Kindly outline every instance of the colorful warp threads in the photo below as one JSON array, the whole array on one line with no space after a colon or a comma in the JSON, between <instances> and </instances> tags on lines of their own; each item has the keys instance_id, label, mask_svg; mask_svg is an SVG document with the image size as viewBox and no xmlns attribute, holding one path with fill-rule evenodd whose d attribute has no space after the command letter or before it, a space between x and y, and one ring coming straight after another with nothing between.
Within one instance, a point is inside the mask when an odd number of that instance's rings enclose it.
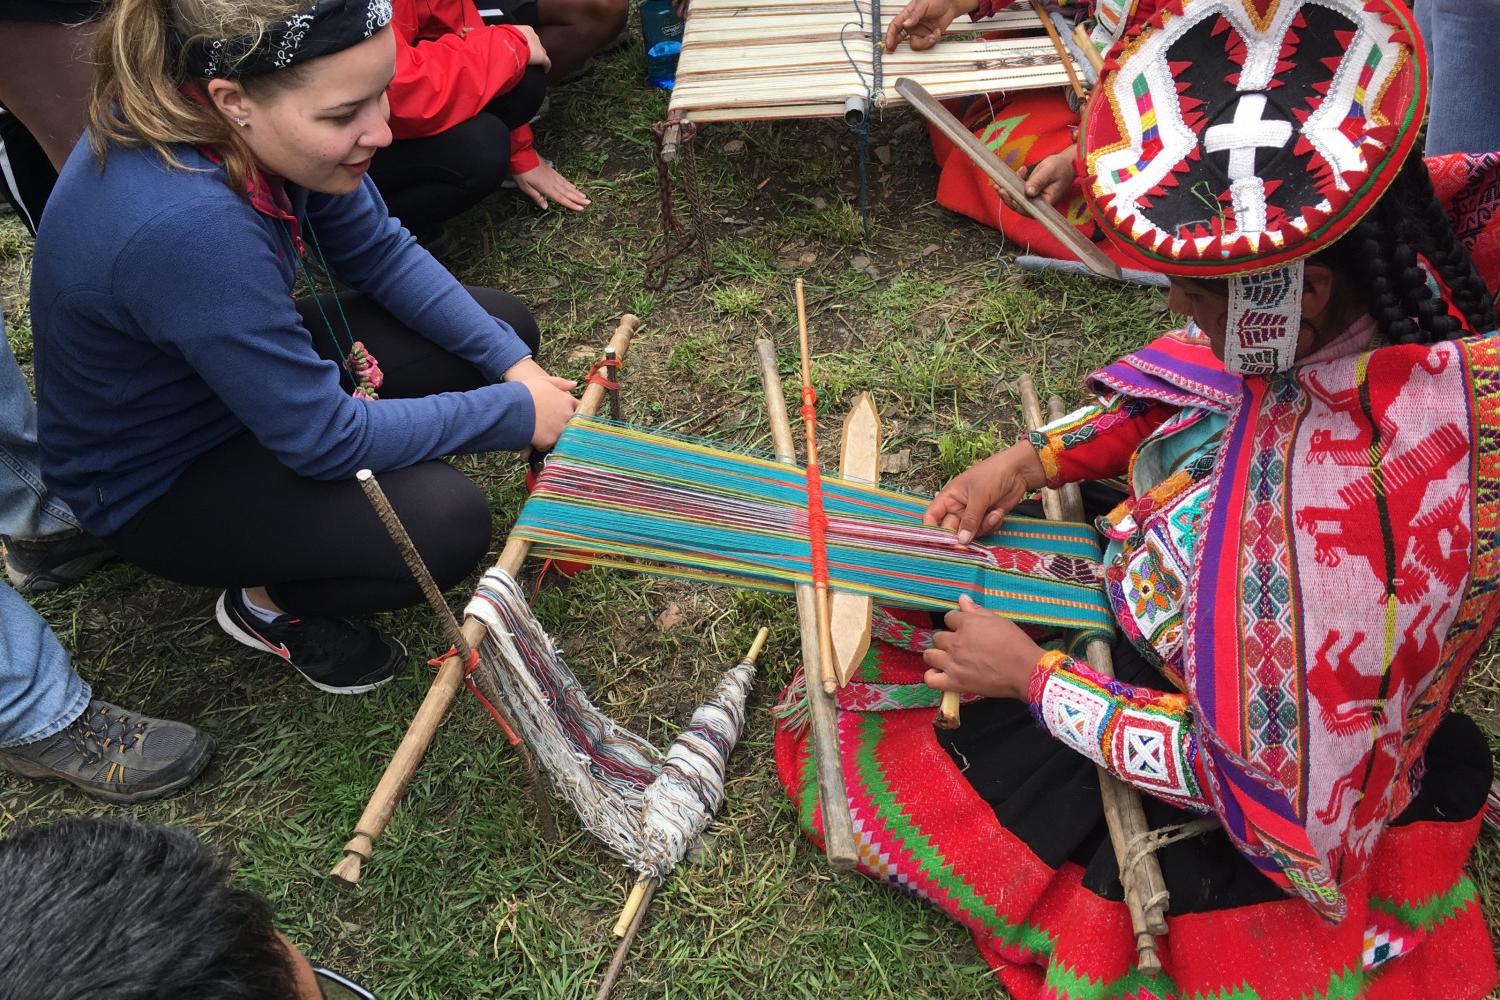
<instances>
[{"instance_id":1,"label":"colorful warp threads","mask_svg":"<svg viewBox=\"0 0 1500 1000\"><path fill-rule=\"evenodd\" d=\"M755 675L755 664L745 660L729 670L713 696L695 711L688 726L663 755L641 737L613 722L595 707L553 643L531 613L517 583L501 569L486 572L465 612L483 623L486 633L479 646L481 665L504 696L516 726L552 780L556 791L574 806L583 825L639 874L660 879L676 866L695 837L705 828L723 801L724 766L742 731L746 699Z\"/></svg>"},{"instance_id":2,"label":"colorful warp threads","mask_svg":"<svg viewBox=\"0 0 1500 1000\"><path fill-rule=\"evenodd\" d=\"M512 535L532 542L535 554L734 586L785 591L812 581L806 473L767 456L728 451L701 441L665 435L596 418L574 418L559 441L520 516ZM1091 527L1011 516L997 533L967 546L958 545L952 532L922 525L925 498L827 477L822 482L830 588L874 596L885 604L939 611L950 610L965 592L985 607L1022 622L1079 631L1109 631L1113 622L1100 586L1099 545Z\"/></svg>"}]
</instances>

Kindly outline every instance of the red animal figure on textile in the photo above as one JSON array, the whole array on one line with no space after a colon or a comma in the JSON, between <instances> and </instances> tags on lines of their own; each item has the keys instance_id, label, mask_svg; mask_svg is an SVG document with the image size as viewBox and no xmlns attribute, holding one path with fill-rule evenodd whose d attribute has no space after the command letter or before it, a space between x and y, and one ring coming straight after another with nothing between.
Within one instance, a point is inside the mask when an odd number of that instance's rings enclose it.
<instances>
[{"instance_id":1,"label":"red animal figure on textile","mask_svg":"<svg viewBox=\"0 0 1500 1000\"><path fill-rule=\"evenodd\" d=\"M1391 656L1391 664L1375 674L1360 670L1355 655L1367 638L1364 632L1355 632L1347 645L1330 661L1329 654L1342 638L1337 630L1330 632L1318 649L1308 684L1325 726L1337 737L1352 737L1364 731L1375 735L1371 745L1357 763L1340 775L1316 816L1322 823L1332 823L1338 816L1348 795L1355 795L1354 809L1360 807L1365 787L1386 788L1398 769L1398 756L1403 728L1400 723L1410 691L1399 689L1381 693L1387 671L1408 677L1416 672L1393 668L1409 658L1434 659L1441 645L1438 620L1428 605L1422 607L1403 633L1402 641Z\"/></svg>"},{"instance_id":2,"label":"red animal figure on textile","mask_svg":"<svg viewBox=\"0 0 1500 1000\"><path fill-rule=\"evenodd\" d=\"M1445 424L1396 459L1380 463L1378 495L1374 471L1337 491L1341 506L1304 507L1295 513L1297 527L1311 532L1316 542L1315 557L1319 564L1335 568L1342 563L1341 552L1364 560L1378 583L1394 592L1401 603L1410 603L1425 594L1434 573L1451 586L1461 583L1467 572L1467 548L1456 543L1463 532L1457 516L1466 500L1466 492L1452 495L1427 511L1422 508L1429 483L1442 480L1469 452L1469 442L1458 424ZM1402 538L1410 541L1410 552L1396 552L1396 580L1385 581L1388 540L1370 524L1368 513L1378 496L1383 496L1388 512L1388 522ZM1440 526L1457 531L1445 553L1440 542Z\"/></svg>"},{"instance_id":3,"label":"red animal figure on textile","mask_svg":"<svg viewBox=\"0 0 1500 1000\"><path fill-rule=\"evenodd\" d=\"M1346 390L1337 391L1326 388L1315 373L1309 373L1305 382L1308 392L1335 413L1344 413L1354 418L1355 430L1353 437L1335 438L1332 431L1325 428L1313 431L1305 462L1321 464L1331 460L1340 466L1363 467L1385 458L1398 432L1398 424L1388 411L1404 386L1392 388L1385 379L1371 386L1369 403L1374 425L1379 431L1381 446L1379 456L1370 455L1374 436L1370 423L1363 419L1359 383ZM1448 355L1436 355L1420 360L1419 367L1436 376L1446 370L1449 360Z\"/></svg>"}]
</instances>

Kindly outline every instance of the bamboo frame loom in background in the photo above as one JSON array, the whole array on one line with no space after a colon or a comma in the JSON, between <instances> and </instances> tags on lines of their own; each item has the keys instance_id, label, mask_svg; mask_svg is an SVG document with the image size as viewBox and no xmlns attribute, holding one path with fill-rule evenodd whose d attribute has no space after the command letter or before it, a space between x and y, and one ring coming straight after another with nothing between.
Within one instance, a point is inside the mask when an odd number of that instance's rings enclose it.
<instances>
[{"instance_id":1,"label":"bamboo frame loom in background","mask_svg":"<svg viewBox=\"0 0 1500 1000\"><path fill-rule=\"evenodd\" d=\"M883 51L883 37L901 2L874 0L693 0L687 20L667 119L698 122L841 117L857 125L871 108L901 102L901 97L883 81L901 76L915 77L940 98L1070 85L1071 68L1034 10L1022 3L977 23L962 18L949 26L940 45L918 52L904 44L891 54ZM976 34L1004 30L1009 37L985 40Z\"/></svg>"}]
</instances>

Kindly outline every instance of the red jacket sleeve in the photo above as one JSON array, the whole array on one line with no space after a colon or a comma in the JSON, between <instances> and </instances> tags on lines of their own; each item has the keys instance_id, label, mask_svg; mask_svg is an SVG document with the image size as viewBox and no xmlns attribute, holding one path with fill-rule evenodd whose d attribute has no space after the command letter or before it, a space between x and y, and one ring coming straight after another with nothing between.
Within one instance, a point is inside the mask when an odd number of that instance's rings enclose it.
<instances>
[{"instance_id":1,"label":"red jacket sleeve","mask_svg":"<svg viewBox=\"0 0 1500 1000\"><path fill-rule=\"evenodd\" d=\"M390 105L390 126L396 139L420 138L440 133L475 116L496 96L514 87L526 70L530 48L525 36L512 25L485 25L462 34L448 33L435 40L408 41L401 31L396 32L396 72L387 92Z\"/></svg>"},{"instance_id":2,"label":"red jacket sleeve","mask_svg":"<svg viewBox=\"0 0 1500 1000\"><path fill-rule=\"evenodd\" d=\"M533 169L540 165L540 157L533 145L534 139L533 130L529 124L524 124L510 131L510 177L515 176Z\"/></svg>"}]
</instances>

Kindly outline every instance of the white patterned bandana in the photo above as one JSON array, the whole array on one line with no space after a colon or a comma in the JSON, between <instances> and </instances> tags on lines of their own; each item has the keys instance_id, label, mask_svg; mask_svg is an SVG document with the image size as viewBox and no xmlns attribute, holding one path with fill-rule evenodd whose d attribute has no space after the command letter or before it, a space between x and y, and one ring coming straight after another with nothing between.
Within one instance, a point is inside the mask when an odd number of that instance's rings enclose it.
<instances>
[{"instance_id":1,"label":"white patterned bandana","mask_svg":"<svg viewBox=\"0 0 1500 1000\"><path fill-rule=\"evenodd\" d=\"M269 25L261 35L222 39L178 37L181 64L189 75L202 79L222 78L233 79L257 76L281 70L311 59L341 51L369 38L391 21L393 14L391 0L320 0L314 6Z\"/></svg>"}]
</instances>

